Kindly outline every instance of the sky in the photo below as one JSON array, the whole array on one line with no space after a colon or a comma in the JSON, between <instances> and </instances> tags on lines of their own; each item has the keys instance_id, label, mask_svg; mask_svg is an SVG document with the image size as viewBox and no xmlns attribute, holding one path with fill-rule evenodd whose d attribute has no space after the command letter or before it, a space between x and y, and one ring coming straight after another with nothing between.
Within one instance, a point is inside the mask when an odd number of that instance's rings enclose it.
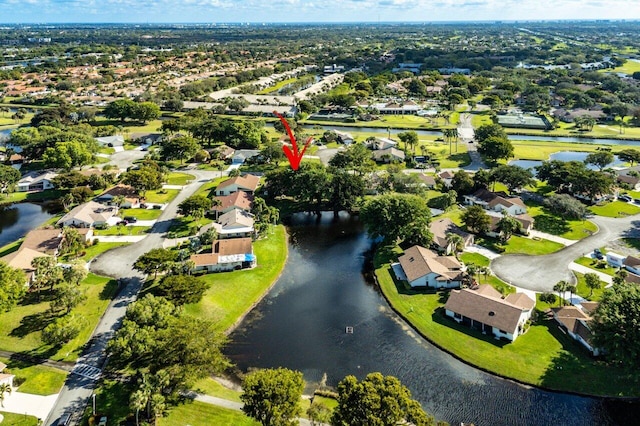
<instances>
[{"instance_id":1,"label":"sky","mask_svg":"<svg viewBox=\"0 0 640 426\"><path fill-rule=\"evenodd\" d=\"M640 0L13 0L0 0L0 23L213 23L236 22L263 23L286 22L404 22L512 20L603 19L640 19Z\"/></svg>"}]
</instances>

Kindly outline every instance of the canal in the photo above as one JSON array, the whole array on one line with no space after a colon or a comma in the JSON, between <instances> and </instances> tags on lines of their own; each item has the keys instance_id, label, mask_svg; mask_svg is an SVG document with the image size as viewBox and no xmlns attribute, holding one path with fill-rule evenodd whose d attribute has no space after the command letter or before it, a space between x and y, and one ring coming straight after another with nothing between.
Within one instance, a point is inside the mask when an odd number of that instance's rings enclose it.
<instances>
[{"instance_id":1,"label":"canal","mask_svg":"<svg viewBox=\"0 0 640 426\"><path fill-rule=\"evenodd\" d=\"M415 333L392 312L373 284L367 281L363 272L366 257L371 245L357 219L344 214L337 220L328 212L320 217L300 213L293 217L288 230L290 234L289 258L282 275L272 290L232 335L226 353L243 372L255 366L265 368L282 366L302 371L311 390L327 373L327 383L334 387L345 375L352 374L362 379L369 372L377 371L398 377L429 412L453 425L470 421L478 425L608 425L629 423L614 417L623 414L638 415L638 404L616 403L559 393L547 392L519 385L487 374L461 362L430 344ZM345 332L348 326L353 327L353 335Z\"/></svg>"}]
</instances>

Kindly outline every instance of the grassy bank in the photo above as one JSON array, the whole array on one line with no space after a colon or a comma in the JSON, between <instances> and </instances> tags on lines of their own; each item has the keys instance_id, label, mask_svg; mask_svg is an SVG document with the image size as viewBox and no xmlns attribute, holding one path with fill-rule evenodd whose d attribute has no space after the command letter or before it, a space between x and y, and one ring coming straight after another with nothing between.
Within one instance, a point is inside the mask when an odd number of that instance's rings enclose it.
<instances>
[{"instance_id":1,"label":"grassy bank","mask_svg":"<svg viewBox=\"0 0 640 426\"><path fill-rule=\"evenodd\" d=\"M18 391L21 392L39 395L49 395L57 393L62 387L67 376L65 371L54 368L32 364L27 362L13 359L0 358L0 361L7 365L7 369L19 379L23 380L23 383L18 387Z\"/></svg>"},{"instance_id":2,"label":"grassy bank","mask_svg":"<svg viewBox=\"0 0 640 426\"><path fill-rule=\"evenodd\" d=\"M251 307L261 298L274 282L283 269L287 255L287 246L285 228L281 225L273 228L274 232L264 239L256 241L254 245L254 252L257 258L258 265L255 269L203 275L203 279L210 284L210 288L205 294L203 300L197 304L186 305L186 312L195 316L214 319L221 331L226 331L236 324Z\"/></svg>"},{"instance_id":3,"label":"grassy bank","mask_svg":"<svg viewBox=\"0 0 640 426\"><path fill-rule=\"evenodd\" d=\"M492 373L533 385L566 392L575 392L595 395L640 396L640 382L637 376L625 370L610 367L599 361L594 361L585 350L560 330L553 320L541 319L534 323L525 334L512 343L501 342L449 320L443 315L443 306L448 296L447 292L419 292L406 287L403 283L395 282L389 263L397 257L398 248L380 247L375 258L376 275L381 290L393 308L422 335L440 347L467 363Z\"/></svg>"}]
</instances>

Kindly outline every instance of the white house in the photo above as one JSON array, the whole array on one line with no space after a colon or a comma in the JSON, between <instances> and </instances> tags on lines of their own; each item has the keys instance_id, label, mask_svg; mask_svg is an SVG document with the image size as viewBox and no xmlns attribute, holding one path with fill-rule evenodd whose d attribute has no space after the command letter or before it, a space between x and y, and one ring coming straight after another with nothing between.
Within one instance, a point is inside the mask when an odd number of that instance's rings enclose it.
<instances>
[{"instance_id":1,"label":"white house","mask_svg":"<svg viewBox=\"0 0 640 426\"><path fill-rule=\"evenodd\" d=\"M624 259L623 264L624 268L630 272L636 274L636 275L640 275L640 258L639 258L632 256L628 256Z\"/></svg>"},{"instance_id":2,"label":"white house","mask_svg":"<svg viewBox=\"0 0 640 426\"><path fill-rule=\"evenodd\" d=\"M526 206L520 197L513 197L503 193L496 193L483 189L479 189L479 190L470 195L465 195L464 197L466 205L481 205L484 209L503 213L507 213L512 216L516 216L527 212Z\"/></svg>"},{"instance_id":3,"label":"white house","mask_svg":"<svg viewBox=\"0 0 640 426\"><path fill-rule=\"evenodd\" d=\"M95 139L98 143L100 146L113 147L120 147L124 146L124 137L121 135L113 135L115 136L97 137Z\"/></svg>"},{"instance_id":4,"label":"white house","mask_svg":"<svg viewBox=\"0 0 640 426\"><path fill-rule=\"evenodd\" d=\"M249 194L253 194L259 185L260 177L251 174L247 174L243 176L239 176L228 179L219 184L216 188L215 195L218 196L223 196L232 194L240 190L244 191Z\"/></svg>"},{"instance_id":5,"label":"white house","mask_svg":"<svg viewBox=\"0 0 640 426\"><path fill-rule=\"evenodd\" d=\"M368 148L374 150L383 150L394 147L393 148L397 147L398 143L392 139L381 137L374 137L368 144Z\"/></svg>"},{"instance_id":6,"label":"white house","mask_svg":"<svg viewBox=\"0 0 640 426\"><path fill-rule=\"evenodd\" d=\"M398 259L401 271L395 268L397 277L402 280L407 280L411 287L453 288L459 287L464 276L463 265L453 256L439 256L436 252L420 246L416 245L404 251L406 252Z\"/></svg>"},{"instance_id":7,"label":"white house","mask_svg":"<svg viewBox=\"0 0 640 426\"><path fill-rule=\"evenodd\" d=\"M108 206L92 201L88 201L90 202L77 206L60 219L57 223L57 225L64 226L72 226L82 228L89 228L106 224L108 220L117 214L118 208L114 206Z\"/></svg>"},{"instance_id":8,"label":"white house","mask_svg":"<svg viewBox=\"0 0 640 426\"><path fill-rule=\"evenodd\" d=\"M220 239L252 237L254 233L254 220L252 214L243 210L238 209L234 209L222 215L211 225L216 231Z\"/></svg>"},{"instance_id":9,"label":"white house","mask_svg":"<svg viewBox=\"0 0 640 426\"><path fill-rule=\"evenodd\" d=\"M232 164L244 164L247 159L255 157L260 155L260 151L258 150L236 150L232 156L231 158L232 162Z\"/></svg>"},{"instance_id":10,"label":"white house","mask_svg":"<svg viewBox=\"0 0 640 426\"><path fill-rule=\"evenodd\" d=\"M452 180L454 176L454 173L448 170L446 170L439 173L438 176L446 187L449 188L452 186Z\"/></svg>"},{"instance_id":11,"label":"white house","mask_svg":"<svg viewBox=\"0 0 640 426\"><path fill-rule=\"evenodd\" d=\"M378 150L373 151L372 156L373 160L377 162L387 163L394 162L403 162L405 159L405 153L402 151L393 147L384 149Z\"/></svg>"},{"instance_id":12,"label":"white house","mask_svg":"<svg viewBox=\"0 0 640 426\"><path fill-rule=\"evenodd\" d=\"M351 145L354 141L354 137L350 134L352 133L337 131L339 130L334 130L335 133L338 141L346 146L347 146Z\"/></svg>"},{"instance_id":13,"label":"white house","mask_svg":"<svg viewBox=\"0 0 640 426\"><path fill-rule=\"evenodd\" d=\"M218 272L252 268L257 265L257 260L253 252L252 242L251 238L237 238L233 239L214 241L211 253L204 253L192 255L189 259L195 263L194 271Z\"/></svg>"},{"instance_id":14,"label":"white house","mask_svg":"<svg viewBox=\"0 0 640 426\"><path fill-rule=\"evenodd\" d=\"M469 288L457 290L452 290L445 305L445 314L457 322L478 330L485 334L492 334L497 338L503 338L513 342L526 331L525 324L530 318L535 305L533 300L523 293L512 293L503 299L501 294L489 285L480 285L473 289Z\"/></svg>"},{"instance_id":15,"label":"white house","mask_svg":"<svg viewBox=\"0 0 640 426\"><path fill-rule=\"evenodd\" d=\"M57 173L49 172L38 172L34 171L26 174L17 182L16 187L17 192L24 192L41 191L55 188L55 186L52 182L52 179L57 176Z\"/></svg>"},{"instance_id":16,"label":"white house","mask_svg":"<svg viewBox=\"0 0 640 426\"><path fill-rule=\"evenodd\" d=\"M624 261L627 257L613 252L607 252L606 255L606 260L608 264L614 267L620 268L624 267Z\"/></svg>"}]
</instances>

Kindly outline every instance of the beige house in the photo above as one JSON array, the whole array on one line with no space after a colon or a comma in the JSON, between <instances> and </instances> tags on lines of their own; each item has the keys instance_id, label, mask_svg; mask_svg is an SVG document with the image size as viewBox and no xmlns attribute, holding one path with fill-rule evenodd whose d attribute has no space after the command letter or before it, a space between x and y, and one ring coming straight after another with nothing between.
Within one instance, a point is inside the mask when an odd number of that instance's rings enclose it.
<instances>
[{"instance_id":1,"label":"beige house","mask_svg":"<svg viewBox=\"0 0 640 426\"><path fill-rule=\"evenodd\" d=\"M96 201L110 205L111 205L117 197L123 197L123 201L119 208L138 208L140 205L140 198L137 191L133 187L123 184L119 184L113 187L112 187L105 191L96 198Z\"/></svg>"},{"instance_id":2,"label":"beige house","mask_svg":"<svg viewBox=\"0 0 640 426\"><path fill-rule=\"evenodd\" d=\"M242 190L240 190L229 195L215 197L221 204L212 206L210 213L217 218L219 216L235 209L241 210L249 212L251 210L253 201L253 196Z\"/></svg>"},{"instance_id":3,"label":"beige house","mask_svg":"<svg viewBox=\"0 0 640 426\"><path fill-rule=\"evenodd\" d=\"M378 150L373 151L372 155L372 159L376 162L386 163L395 162L403 162L405 159L405 153L397 148L392 147L384 149Z\"/></svg>"},{"instance_id":4,"label":"beige house","mask_svg":"<svg viewBox=\"0 0 640 426\"><path fill-rule=\"evenodd\" d=\"M533 300L523 293L513 293L504 298L499 292L489 285L480 285L473 289L469 288L451 291L445 306L445 312L447 316L462 324L478 330L485 334L492 334L497 338L504 338L513 342L520 335L525 332L525 324L530 318L535 305Z\"/></svg>"},{"instance_id":5,"label":"beige house","mask_svg":"<svg viewBox=\"0 0 640 426\"><path fill-rule=\"evenodd\" d=\"M463 266L454 256L439 256L436 252L420 246L416 245L405 251L403 255L399 257L397 264L394 264L394 270L398 279L406 280L411 287L454 288L460 286L465 274L463 270Z\"/></svg>"},{"instance_id":6,"label":"beige house","mask_svg":"<svg viewBox=\"0 0 640 426\"><path fill-rule=\"evenodd\" d=\"M253 194L256 190L259 184L260 178L257 176L251 174L247 174L243 176L239 176L225 180L217 186L215 193L216 196L223 196L231 194L241 190L249 194Z\"/></svg>"},{"instance_id":7,"label":"beige house","mask_svg":"<svg viewBox=\"0 0 640 426\"><path fill-rule=\"evenodd\" d=\"M82 228L89 228L106 224L108 220L117 214L118 208L114 206L110 206L106 207L102 204L92 201L77 206L60 219L56 224L60 226L72 226Z\"/></svg>"},{"instance_id":8,"label":"beige house","mask_svg":"<svg viewBox=\"0 0 640 426\"><path fill-rule=\"evenodd\" d=\"M252 242L251 238L236 238L232 239L214 241L211 252L192 255L189 259L195 263L194 271L218 272L252 268L257 265L257 260L253 252Z\"/></svg>"},{"instance_id":9,"label":"beige house","mask_svg":"<svg viewBox=\"0 0 640 426\"><path fill-rule=\"evenodd\" d=\"M593 337L589 324L591 320L591 313L597 306L597 302L584 302L581 309L576 306L565 306L557 308L552 308L554 318L567 332L567 334L584 346L593 356L597 356L601 353L598 348L594 346L592 341Z\"/></svg>"},{"instance_id":10,"label":"beige house","mask_svg":"<svg viewBox=\"0 0 640 426\"><path fill-rule=\"evenodd\" d=\"M430 230L433 235L432 247L440 253L449 254L453 251L452 244L449 243L447 235L451 233L456 234L462 237L464 242L464 246L467 247L474 243L474 238L473 234L467 233L461 229L448 218L442 218L444 219L433 220L430 225Z\"/></svg>"},{"instance_id":11,"label":"beige house","mask_svg":"<svg viewBox=\"0 0 640 426\"><path fill-rule=\"evenodd\" d=\"M253 215L243 210L238 209L234 209L219 217L212 225L218 234L219 239L252 237L254 233L254 220Z\"/></svg>"}]
</instances>

